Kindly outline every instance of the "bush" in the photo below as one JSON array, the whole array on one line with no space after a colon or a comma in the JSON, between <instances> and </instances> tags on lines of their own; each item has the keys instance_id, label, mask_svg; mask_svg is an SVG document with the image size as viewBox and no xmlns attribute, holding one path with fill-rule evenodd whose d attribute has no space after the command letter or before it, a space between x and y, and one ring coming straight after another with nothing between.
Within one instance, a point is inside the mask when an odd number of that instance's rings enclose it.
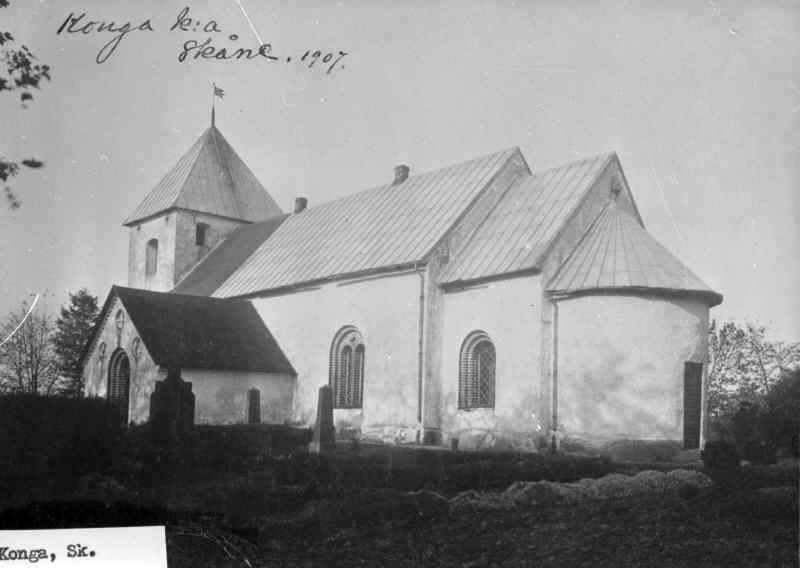
<instances>
[{"instance_id":1,"label":"bush","mask_svg":"<svg viewBox=\"0 0 800 568\"><path fill-rule=\"evenodd\" d=\"M312 430L279 425L199 425L194 427L191 433L175 447L166 446L156 441L149 424L130 426L124 434L121 458L114 470L116 476L126 484L141 486L151 486L183 480L217 477L221 474L237 475L265 469L277 469L284 463L277 457L298 453L304 453L311 438Z\"/></svg>"},{"instance_id":2,"label":"bush","mask_svg":"<svg viewBox=\"0 0 800 568\"><path fill-rule=\"evenodd\" d=\"M568 483L550 481L516 482L501 493L483 493L472 490L458 494L450 502L454 511L530 509L534 507L560 505L591 505L611 501L615 506L650 503L663 503L665 499L686 498L706 490L712 483L703 473L678 469L668 472L644 471L632 476L612 474L596 479L582 479L576 482Z\"/></svg>"},{"instance_id":3,"label":"bush","mask_svg":"<svg viewBox=\"0 0 800 568\"><path fill-rule=\"evenodd\" d=\"M120 456L122 429L117 415L111 410L103 399L48 397L26 394L0 396L0 456L0 470L9 490L24 490L32 486L70 490L83 474L107 472Z\"/></svg>"},{"instance_id":4,"label":"bush","mask_svg":"<svg viewBox=\"0 0 800 568\"><path fill-rule=\"evenodd\" d=\"M682 451L682 444L676 441L662 440L633 440L620 440L611 442L603 446L603 454L608 456L615 461L667 462L674 460L677 455Z\"/></svg>"},{"instance_id":5,"label":"bush","mask_svg":"<svg viewBox=\"0 0 800 568\"><path fill-rule=\"evenodd\" d=\"M762 428L774 446L783 450L795 457L800 457L800 448L798 448L798 439L800 435L800 369L785 372L780 380L771 388L765 398L765 410L761 418Z\"/></svg>"},{"instance_id":6,"label":"bush","mask_svg":"<svg viewBox=\"0 0 800 568\"><path fill-rule=\"evenodd\" d=\"M286 455L299 451L304 451L311 440L313 434L311 429L269 424L243 425L199 425L195 427L188 442L192 447L195 465L209 467L218 471L245 471L264 463L272 456Z\"/></svg>"},{"instance_id":7,"label":"bush","mask_svg":"<svg viewBox=\"0 0 800 568\"><path fill-rule=\"evenodd\" d=\"M706 471L713 481L718 484L724 486L729 486L735 483L739 480L741 472L740 457L739 453L735 445L729 442L720 440L720 441L707 442L701 453L701 457Z\"/></svg>"},{"instance_id":8,"label":"bush","mask_svg":"<svg viewBox=\"0 0 800 568\"><path fill-rule=\"evenodd\" d=\"M741 458L757 464L775 464L778 453L787 454L798 457L800 450L798 446L800 435L800 369L784 371L779 380L770 387L766 395L751 394L748 399L740 400L735 411L728 409L713 418L708 426L712 438L729 440L735 442Z\"/></svg>"}]
</instances>

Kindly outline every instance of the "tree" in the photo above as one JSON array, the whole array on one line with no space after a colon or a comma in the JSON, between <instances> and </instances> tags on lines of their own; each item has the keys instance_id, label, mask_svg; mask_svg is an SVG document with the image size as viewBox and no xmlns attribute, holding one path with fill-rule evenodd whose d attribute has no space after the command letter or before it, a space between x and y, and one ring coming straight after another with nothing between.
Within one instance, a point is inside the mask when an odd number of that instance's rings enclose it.
<instances>
[{"instance_id":1,"label":"tree","mask_svg":"<svg viewBox=\"0 0 800 568\"><path fill-rule=\"evenodd\" d=\"M98 299L92 295L84 288L74 294L70 293L68 305L61 308L60 315L56 322L56 330L54 338L55 351L59 358L59 371L65 379L65 394L72 396L81 396L83 389L81 362L83 353L99 314Z\"/></svg>"},{"instance_id":2,"label":"tree","mask_svg":"<svg viewBox=\"0 0 800 568\"><path fill-rule=\"evenodd\" d=\"M60 377L58 370L58 360L53 347L52 337L54 328L52 319L40 306L23 302L18 310L12 311L0 325L0 362L0 390L7 392L14 392L44 394L52 394L57 387Z\"/></svg>"},{"instance_id":3,"label":"tree","mask_svg":"<svg viewBox=\"0 0 800 568\"><path fill-rule=\"evenodd\" d=\"M777 445L790 448L794 456L798 457L800 438L800 367L782 373L782 376L771 389L765 398L766 408L765 416L766 426Z\"/></svg>"},{"instance_id":4,"label":"tree","mask_svg":"<svg viewBox=\"0 0 800 568\"><path fill-rule=\"evenodd\" d=\"M32 88L38 89L43 79L50 80L50 69L48 65L36 63L37 59L25 45L15 46L13 35L7 31L0 30L0 91L20 91L20 100L23 108L27 108L27 103L33 100ZM18 174L20 170L20 165L30 168L40 168L45 164L36 158L28 158L20 160L12 160L0 155L0 182L3 186L10 208L15 209L19 207L21 202L8 184L8 180ZM0 8L8 7L8 0L0 0Z\"/></svg>"},{"instance_id":5,"label":"tree","mask_svg":"<svg viewBox=\"0 0 800 568\"><path fill-rule=\"evenodd\" d=\"M708 389L709 413L712 419L730 415L737 410L742 402L760 404L765 396L786 370L800 365L800 344L768 340L765 327L748 322L743 325L733 322L726 322L720 325L713 321L709 333L709 348L711 360L708 378Z\"/></svg>"}]
</instances>

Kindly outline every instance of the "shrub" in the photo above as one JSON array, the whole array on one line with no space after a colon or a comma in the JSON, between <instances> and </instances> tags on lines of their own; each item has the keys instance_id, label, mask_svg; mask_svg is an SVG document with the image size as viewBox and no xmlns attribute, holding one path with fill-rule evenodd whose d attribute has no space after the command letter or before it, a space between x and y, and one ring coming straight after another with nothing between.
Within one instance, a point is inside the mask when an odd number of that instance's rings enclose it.
<instances>
[{"instance_id":1,"label":"shrub","mask_svg":"<svg viewBox=\"0 0 800 568\"><path fill-rule=\"evenodd\" d=\"M682 450L681 442L665 440L656 440L652 441L630 439L632 440L620 440L608 443L603 448L603 454L607 455L612 459L616 461L633 461L656 462L665 462L673 460Z\"/></svg>"},{"instance_id":2,"label":"shrub","mask_svg":"<svg viewBox=\"0 0 800 568\"><path fill-rule=\"evenodd\" d=\"M242 474L261 469L285 469L285 462L276 458L298 452L305 452L312 435L311 430L280 425L259 424L255 425L196 425L191 433L175 447L164 446L154 439L149 424L128 427L124 435L121 459L115 470L118 477L128 483L147 486L166 482L216 476L220 474Z\"/></svg>"},{"instance_id":3,"label":"shrub","mask_svg":"<svg viewBox=\"0 0 800 568\"><path fill-rule=\"evenodd\" d=\"M103 399L47 397L29 394L0 395L0 448L0 468L10 489L45 485L55 488L70 489L83 474L106 472L120 456L122 429L117 415L111 411Z\"/></svg>"},{"instance_id":4,"label":"shrub","mask_svg":"<svg viewBox=\"0 0 800 568\"><path fill-rule=\"evenodd\" d=\"M716 483L723 486L729 486L735 483L740 477L741 470L739 453L735 445L725 440L707 442L701 453L701 457L705 468L712 480Z\"/></svg>"},{"instance_id":5,"label":"shrub","mask_svg":"<svg viewBox=\"0 0 800 568\"><path fill-rule=\"evenodd\" d=\"M761 418L762 428L774 445L790 453L795 457L799 457L798 438L800 434L800 369L784 372L780 380L771 388L765 398L765 411Z\"/></svg>"}]
</instances>

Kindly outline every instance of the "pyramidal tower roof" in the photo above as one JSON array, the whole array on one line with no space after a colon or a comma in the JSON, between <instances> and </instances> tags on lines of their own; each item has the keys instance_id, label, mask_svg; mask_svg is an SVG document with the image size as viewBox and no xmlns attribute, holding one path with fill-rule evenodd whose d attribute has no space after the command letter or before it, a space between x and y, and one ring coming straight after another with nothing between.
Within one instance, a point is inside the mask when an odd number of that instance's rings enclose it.
<instances>
[{"instance_id":1,"label":"pyramidal tower roof","mask_svg":"<svg viewBox=\"0 0 800 568\"><path fill-rule=\"evenodd\" d=\"M212 124L144 199L122 224L128 226L170 209L184 209L252 222L268 219L283 214L280 208L216 127Z\"/></svg>"},{"instance_id":2,"label":"pyramidal tower roof","mask_svg":"<svg viewBox=\"0 0 800 568\"><path fill-rule=\"evenodd\" d=\"M711 289L647 232L634 217L611 201L602 211L548 285L547 290L552 293L572 293L593 290L603 290L658 291L668 293L694 294L705 298L712 306L721 303L722 296Z\"/></svg>"}]
</instances>

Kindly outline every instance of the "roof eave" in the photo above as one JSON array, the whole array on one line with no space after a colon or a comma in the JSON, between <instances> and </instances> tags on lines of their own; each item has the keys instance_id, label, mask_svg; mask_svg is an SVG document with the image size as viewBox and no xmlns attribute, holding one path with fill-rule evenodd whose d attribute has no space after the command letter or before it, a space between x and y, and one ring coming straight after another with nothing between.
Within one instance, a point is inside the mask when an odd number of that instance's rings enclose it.
<instances>
[{"instance_id":1,"label":"roof eave","mask_svg":"<svg viewBox=\"0 0 800 568\"><path fill-rule=\"evenodd\" d=\"M601 286L599 287L585 288L566 290L550 289L546 290L547 296L553 300L557 300L592 295L637 295L687 297L698 298L706 301L709 307L713 307L722 303L723 295L711 290L688 289L640 286Z\"/></svg>"},{"instance_id":2,"label":"roof eave","mask_svg":"<svg viewBox=\"0 0 800 568\"><path fill-rule=\"evenodd\" d=\"M454 280L440 283L439 285L444 291L448 292L475 287L497 281L537 275L541 273L541 268L534 266L514 271L494 274L477 278Z\"/></svg>"},{"instance_id":3,"label":"roof eave","mask_svg":"<svg viewBox=\"0 0 800 568\"><path fill-rule=\"evenodd\" d=\"M235 221L248 224L255 222L247 219L220 215L218 214L200 210L177 206L171 206L155 213L135 218L127 218L122 224L122 226L131 227L153 219L160 216L176 211L184 211L192 213L196 213L210 216L221 219Z\"/></svg>"},{"instance_id":4,"label":"roof eave","mask_svg":"<svg viewBox=\"0 0 800 568\"><path fill-rule=\"evenodd\" d=\"M391 275L396 272L403 272L419 268L427 265L427 260L418 260L393 265L386 267L381 267L352 272L333 275L325 277L272 288L266 288L235 295L225 296L213 296L218 298L246 300L261 297L266 297L301 291L318 287L325 284L379 275Z\"/></svg>"},{"instance_id":5,"label":"roof eave","mask_svg":"<svg viewBox=\"0 0 800 568\"><path fill-rule=\"evenodd\" d=\"M531 170L518 145L503 151L508 153L507 158L497 166L495 171L490 178L461 212L458 216L423 256L424 261L430 260L435 252L461 222L479 199L495 181L506 166L515 156L519 156L529 175L531 175ZM480 227L486 220L491 213L491 210L484 215L484 217L471 232L465 240L463 246L466 247L478 231ZM499 204L503 197L515 183L511 183L503 190L503 194L496 202L492 210Z\"/></svg>"},{"instance_id":6,"label":"roof eave","mask_svg":"<svg viewBox=\"0 0 800 568\"><path fill-rule=\"evenodd\" d=\"M573 209L561 224L544 249L537 257L533 263L537 266L542 266L563 234L566 229L579 212L583 204L597 181L605 172L610 164L616 160L619 165L616 152L611 152L606 157L602 165L587 184L583 194L575 205Z\"/></svg>"},{"instance_id":7,"label":"roof eave","mask_svg":"<svg viewBox=\"0 0 800 568\"><path fill-rule=\"evenodd\" d=\"M113 284L99 313L89 338L85 346L80 359L80 367L82 371L85 366L87 357L91 351L106 318L109 310L114 298L117 296L117 286Z\"/></svg>"}]
</instances>

